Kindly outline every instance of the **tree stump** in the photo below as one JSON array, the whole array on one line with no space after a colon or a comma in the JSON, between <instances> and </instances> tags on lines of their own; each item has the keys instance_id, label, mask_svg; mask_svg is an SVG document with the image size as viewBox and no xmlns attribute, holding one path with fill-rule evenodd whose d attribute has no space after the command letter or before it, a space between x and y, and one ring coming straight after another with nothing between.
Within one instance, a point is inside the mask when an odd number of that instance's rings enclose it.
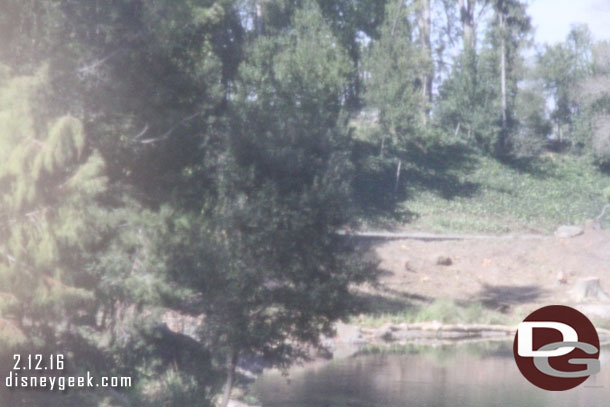
<instances>
[{"instance_id":1,"label":"tree stump","mask_svg":"<svg viewBox=\"0 0 610 407\"><path fill-rule=\"evenodd\" d=\"M441 255L436 257L436 264L438 265L447 266L451 266L453 263L452 259L450 257Z\"/></svg>"},{"instance_id":2,"label":"tree stump","mask_svg":"<svg viewBox=\"0 0 610 407\"><path fill-rule=\"evenodd\" d=\"M596 277L589 277L587 278L580 279L576 282L572 292L574 298L578 301L583 301L588 299L600 301L606 301L610 300L610 297L605 293L601 287L600 283L600 279Z\"/></svg>"}]
</instances>

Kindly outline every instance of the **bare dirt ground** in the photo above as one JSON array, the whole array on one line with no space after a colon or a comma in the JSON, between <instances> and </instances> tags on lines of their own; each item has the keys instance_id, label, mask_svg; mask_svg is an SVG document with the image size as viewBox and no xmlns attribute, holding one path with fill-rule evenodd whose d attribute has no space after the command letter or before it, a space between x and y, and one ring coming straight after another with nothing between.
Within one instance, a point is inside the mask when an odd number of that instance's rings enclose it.
<instances>
[{"instance_id":1,"label":"bare dirt ground","mask_svg":"<svg viewBox=\"0 0 610 407\"><path fill-rule=\"evenodd\" d=\"M392 307L398 308L401 304L421 305L436 299L451 299L461 304L482 303L486 308L507 314L524 315L541 306L553 304L575 305L577 301L572 294L574 285L581 278L598 277L605 292L610 294L610 232L586 228L582 235L570 238L561 238L550 236L535 240L512 239L508 240L468 240L452 241L380 240L372 244L372 249L380 261L379 267L382 271L379 286L375 288L369 287L365 293L371 297L376 297L383 311L392 312ZM437 264L439 257L451 258L451 265Z\"/></svg>"}]
</instances>

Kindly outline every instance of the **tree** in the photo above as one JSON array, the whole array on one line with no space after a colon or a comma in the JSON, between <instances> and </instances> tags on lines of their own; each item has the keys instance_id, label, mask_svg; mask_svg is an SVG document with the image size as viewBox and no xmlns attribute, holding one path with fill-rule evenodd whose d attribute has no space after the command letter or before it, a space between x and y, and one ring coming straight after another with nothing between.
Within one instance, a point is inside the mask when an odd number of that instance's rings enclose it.
<instances>
[{"instance_id":1,"label":"tree","mask_svg":"<svg viewBox=\"0 0 610 407\"><path fill-rule=\"evenodd\" d=\"M523 70L520 52L528 43L530 24L524 4L519 1L495 0L480 2L460 2L464 47L462 52L456 59L451 73L441 88L441 100L439 104L439 119L446 129L457 135L466 133L466 140L489 152L502 157L511 152L511 140L518 126L515 120L516 103L519 90L519 82L523 76ZM494 11L493 18L488 21L485 38L477 47L476 27L489 9Z\"/></svg>"},{"instance_id":2,"label":"tree","mask_svg":"<svg viewBox=\"0 0 610 407\"><path fill-rule=\"evenodd\" d=\"M575 116L580 110L577 91L579 83L591 73L591 34L586 26L575 26L569 34L567 40L563 43L551 46L545 46L543 52L539 53L537 62L539 75L543 82L548 96L553 102L554 107L551 113L551 117L555 125L556 136L560 142L570 135L572 126Z\"/></svg>"},{"instance_id":3,"label":"tree","mask_svg":"<svg viewBox=\"0 0 610 407\"><path fill-rule=\"evenodd\" d=\"M326 21L330 26L335 36L340 42L350 58L354 67L352 71L346 92L346 109L353 112L358 111L362 108L362 74L362 61L363 57L362 50L365 39L377 39L379 35L378 29L384 18L384 11L387 0L317 0L318 5L321 9Z\"/></svg>"},{"instance_id":4,"label":"tree","mask_svg":"<svg viewBox=\"0 0 610 407\"><path fill-rule=\"evenodd\" d=\"M478 46L477 30L481 21L486 15L491 3L486 0L460 0L457 4L459 19L461 24L462 50L454 59L451 70L439 89L438 112L438 120L447 133L460 137L469 143L488 151L492 151L498 130L494 114L496 94L495 88L489 81L495 73L496 68L490 64L490 51L488 47L484 49ZM445 2L444 6L449 17L453 16L450 12L455 3Z\"/></svg>"},{"instance_id":5,"label":"tree","mask_svg":"<svg viewBox=\"0 0 610 407\"><path fill-rule=\"evenodd\" d=\"M520 52L531 29L530 19L526 12L526 6L523 2L516 0L496 0L493 4L496 27L494 34L499 54L500 75L501 121L502 128L496 151L500 155L505 155L510 151L509 138L512 129L510 128L514 113L515 97L518 91L517 65L520 57Z\"/></svg>"},{"instance_id":6,"label":"tree","mask_svg":"<svg viewBox=\"0 0 610 407\"><path fill-rule=\"evenodd\" d=\"M490 4L490 0L458 0L457 6L458 4L460 18L462 29L463 48L464 52L476 52L477 48L477 27L487 11Z\"/></svg>"},{"instance_id":7,"label":"tree","mask_svg":"<svg viewBox=\"0 0 610 407\"><path fill-rule=\"evenodd\" d=\"M488 153L494 153L501 130L499 97L500 91L498 84L499 71L497 61L497 55L492 47L487 46L477 55L473 52L463 52L456 59L449 77L443 83L439 93L439 111L438 120L447 133L466 142L474 147L479 148Z\"/></svg>"},{"instance_id":8,"label":"tree","mask_svg":"<svg viewBox=\"0 0 610 407\"><path fill-rule=\"evenodd\" d=\"M68 115L53 120L36 115L34 100L45 84L46 71L42 70L32 77L2 78L0 94L0 142L2 154L0 165L0 182L3 190L0 206L2 212L0 250L0 276L5 294L2 315L13 319L19 329L32 343L52 345L59 341L59 332L66 332L79 316L81 310L87 309L94 300L94 291L79 255L96 242L95 228L89 215L100 209L95 200L105 191L107 179L104 175L104 162L98 152L87 150L82 124L75 118Z\"/></svg>"},{"instance_id":9,"label":"tree","mask_svg":"<svg viewBox=\"0 0 610 407\"><path fill-rule=\"evenodd\" d=\"M411 11L400 1L387 4L386 17L380 29L380 38L370 45L365 63L365 70L367 76L365 98L368 107L378 110L382 134L381 139L380 155L384 156L388 151L397 162L395 190L398 186L402 164L402 154L411 143L417 144L424 139L421 135L424 123L422 112L426 109L427 101L424 97L422 78L427 77L430 71L430 61L426 52L414 44L412 27L408 17Z\"/></svg>"},{"instance_id":10,"label":"tree","mask_svg":"<svg viewBox=\"0 0 610 407\"><path fill-rule=\"evenodd\" d=\"M175 214L169 218L168 235L163 241L172 243L162 248L166 254L169 274L180 289L180 296L169 302L184 312L202 312L206 318L200 333L201 340L217 357L217 364L227 372L222 406L228 403L234 381L236 364L246 356L260 356L277 365L285 366L297 357L304 357L306 344L316 345L322 333L330 334L333 321L346 316L351 304L349 285L366 280L369 274L354 262L349 248L336 232L348 219L350 172L347 160L350 137L343 118L343 97L352 67L349 58L324 20L321 10L314 2L307 2L295 13L288 31L276 36L258 36L249 47L231 98L232 117L224 146L217 157L217 173L213 191L198 191L205 199L194 198L199 205L174 205Z\"/></svg>"},{"instance_id":11,"label":"tree","mask_svg":"<svg viewBox=\"0 0 610 407\"><path fill-rule=\"evenodd\" d=\"M434 65L432 51L431 26L431 0L420 0L417 5L417 22L420 46L424 55L425 55L428 60L428 69L424 76L421 78L422 88L422 94L424 99L427 100L428 104L424 111L423 115L424 125L427 121L433 100Z\"/></svg>"},{"instance_id":12,"label":"tree","mask_svg":"<svg viewBox=\"0 0 610 407\"><path fill-rule=\"evenodd\" d=\"M19 72L31 72L31 68L48 60L51 74L52 102L45 105L56 117L68 111L81 120L93 146L100 152L108 164L107 173L110 178L137 187L140 199L148 204L158 205L177 184L185 167L199 161L204 153L203 144L213 145L218 119L224 113L228 88L240 62L243 32L234 1L165 1L136 2L123 0L79 2L52 0L45 2L34 0L21 2L9 0L7 4L6 26L0 20L0 29L6 28L5 46L8 56L6 63ZM28 62L28 55L37 55L33 64ZM28 28L35 18L38 30Z\"/></svg>"},{"instance_id":13,"label":"tree","mask_svg":"<svg viewBox=\"0 0 610 407\"><path fill-rule=\"evenodd\" d=\"M592 150L594 156L599 164L605 168L610 167L610 71L608 63L610 59L610 43L606 41L599 41L592 46L592 73L584 78L578 85L577 91L579 101L583 107L580 116L584 116L585 126L585 138L581 137L583 144Z\"/></svg>"},{"instance_id":14,"label":"tree","mask_svg":"<svg viewBox=\"0 0 610 407\"><path fill-rule=\"evenodd\" d=\"M517 156L536 156L543 152L548 146L548 137L552 131L552 124L548 117L546 110L546 99L540 86L536 83L533 83L528 86L524 86L518 93L515 101L514 116L515 122L511 131L511 152Z\"/></svg>"}]
</instances>

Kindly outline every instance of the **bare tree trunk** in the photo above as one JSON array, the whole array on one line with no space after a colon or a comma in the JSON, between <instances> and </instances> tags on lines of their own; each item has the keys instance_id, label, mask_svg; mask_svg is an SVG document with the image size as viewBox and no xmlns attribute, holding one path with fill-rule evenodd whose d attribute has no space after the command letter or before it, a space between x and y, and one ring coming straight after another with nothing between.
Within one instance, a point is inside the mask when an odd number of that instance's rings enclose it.
<instances>
[{"instance_id":1,"label":"bare tree trunk","mask_svg":"<svg viewBox=\"0 0 610 407\"><path fill-rule=\"evenodd\" d=\"M501 94L502 125L499 143L500 151L501 155L507 152L508 122L507 124L507 100L506 79L507 75L506 70L506 46L505 25L505 16L501 10L498 15L500 30L500 72Z\"/></svg>"},{"instance_id":2,"label":"bare tree trunk","mask_svg":"<svg viewBox=\"0 0 610 407\"><path fill-rule=\"evenodd\" d=\"M263 9L262 0L256 0L255 3L255 10L254 23L256 35L259 36L263 34Z\"/></svg>"},{"instance_id":3,"label":"bare tree trunk","mask_svg":"<svg viewBox=\"0 0 610 407\"><path fill-rule=\"evenodd\" d=\"M462 25L463 35L463 40L464 50L470 49L474 51L476 48L476 43L474 10L475 6L476 0L458 0L458 3L460 11L460 20Z\"/></svg>"},{"instance_id":4,"label":"bare tree trunk","mask_svg":"<svg viewBox=\"0 0 610 407\"><path fill-rule=\"evenodd\" d=\"M433 94L434 66L431 43L431 17L430 0L420 0L417 22L418 22L420 44L430 62L430 65L427 71L422 78L422 93L424 100L429 104L424 107L424 123L426 125L430 111L430 106L433 100Z\"/></svg>"},{"instance_id":5,"label":"bare tree trunk","mask_svg":"<svg viewBox=\"0 0 610 407\"><path fill-rule=\"evenodd\" d=\"M507 103L506 80L506 41L504 33L505 23L505 16L500 13L499 18L501 34L500 54L501 85L501 97L502 119L502 127L503 131L506 131L507 125Z\"/></svg>"},{"instance_id":6,"label":"bare tree trunk","mask_svg":"<svg viewBox=\"0 0 610 407\"><path fill-rule=\"evenodd\" d=\"M233 350L228 357L227 364L227 377L225 385L221 407L227 407L229 402L234 382L234 377L238 359L238 351Z\"/></svg>"},{"instance_id":7,"label":"bare tree trunk","mask_svg":"<svg viewBox=\"0 0 610 407\"><path fill-rule=\"evenodd\" d=\"M397 166L396 176L395 181L394 193L397 193L399 184L401 168L402 164L402 160L399 159Z\"/></svg>"}]
</instances>

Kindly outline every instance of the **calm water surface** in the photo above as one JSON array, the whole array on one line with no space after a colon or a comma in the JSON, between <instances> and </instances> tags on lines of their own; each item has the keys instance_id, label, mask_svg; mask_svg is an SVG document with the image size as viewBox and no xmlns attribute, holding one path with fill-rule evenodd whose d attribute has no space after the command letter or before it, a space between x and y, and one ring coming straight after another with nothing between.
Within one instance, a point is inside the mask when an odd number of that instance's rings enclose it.
<instances>
[{"instance_id":1,"label":"calm water surface","mask_svg":"<svg viewBox=\"0 0 610 407\"><path fill-rule=\"evenodd\" d=\"M547 392L536 388L523 378L515 365L510 344L487 344L450 346L446 347L396 348L373 354L364 354L304 368L291 369L288 379L277 372L264 373L256 382L253 391L264 407L439 407L520 406L529 407L550 406L589 407L610 405L610 364L603 357L610 354L610 348L604 348L601 353L602 368L600 372L575 389L564 392Z\"/></svg>"}]
</instances>

